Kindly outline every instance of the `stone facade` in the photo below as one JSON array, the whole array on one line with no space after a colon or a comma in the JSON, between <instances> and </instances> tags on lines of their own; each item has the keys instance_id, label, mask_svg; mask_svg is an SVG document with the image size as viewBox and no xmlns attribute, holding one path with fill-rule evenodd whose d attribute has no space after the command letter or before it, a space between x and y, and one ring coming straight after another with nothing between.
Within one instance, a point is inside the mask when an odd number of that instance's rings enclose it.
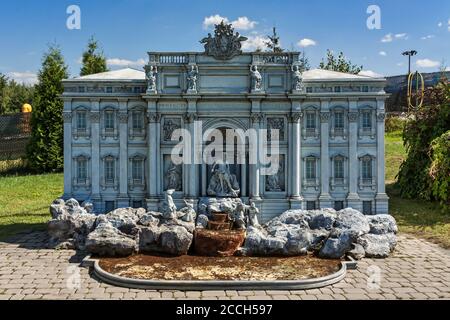
<instances>
[{"instance_id":1,"label":"stone facade","mask_svg":"<svg viewBox=\"0 0 450 320\"><path fill-rule=\"evenodd\" d=\"M203 53L171 53L149 52L149 62L144 71L126 69L66 80L64 86L65 199L91 200L97 213L121 207L146 207L150 210L157 210L166 190L175 189L173 197L177 206L183 208L186 198L196 202L207 194L211 168L206 164L176 165L171 162L170 154L175 144L170 138L175 129L185 128L198 135L211 128L228 129L278 129L280 134L280 170L273 176L260 175L260 165L236 165L232 169L240 188L240 198L245 202L253 200L262 213L262 221L267 221L288 209L307 209L352 207L367 214L388 213L388 198L385 192L384 145L385 79L346 74L323 70L312 70L300 73L298 67L299 53L239 53L230 58L219 58ZM202 121L201 133L194 129L196 121Z\"/></svg>"}]
</instances>

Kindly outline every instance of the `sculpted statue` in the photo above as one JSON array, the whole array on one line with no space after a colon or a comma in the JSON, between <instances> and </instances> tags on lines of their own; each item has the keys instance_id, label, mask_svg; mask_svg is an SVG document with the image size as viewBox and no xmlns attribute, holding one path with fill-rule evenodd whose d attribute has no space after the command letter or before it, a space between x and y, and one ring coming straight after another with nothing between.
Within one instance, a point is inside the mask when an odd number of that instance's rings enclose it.
<instances>
[{"instance_id":1,"label":"sculpted statue","mask_svg":"<svg viewBox=\"0 0 450 320\"><path fill-rule=\"evenodd\" d=\"M198 73L198 66L194 65L192 65L189 70L187 76L188 92L197 92L197 87Z\"/></svg>"},{"instance_id":2,"label":"sculpted statue","mask_svg":"<svg viewBox=\"0 0 450 320\"><path fill-rule=\"evenodd\" d=\"M284 173L282 163L280 163L279 167L278 172L274 175L267 176L266 183L266 190L272 192L278 192L282 191L282 189L280 183L280 175L282 175Z\"/></svg>"},{"instance_id":3,"label":"sculpted statue","mask_svg":"<svg viewBox=\"0 0 450 320\"><path fill-rule=\"evenodd\" d=\"M232 215L231 219L234 223L235 228L239 230L246 230L245 217L245 208L244 204L240 203L239 203L236 208Z\"/></svg>"},{"instance_id":4,"label":"sculpted statue","mask_svg":"<svg viewBox=\"0 0 450 320\"><path fill-rule=\"evenodd\" d=\"M172 135L175 130L180 128L180 125L176 123L171 119L167 119L164 123L163 130L164 140L167 141L171 141Z\"/></svg>"},{"instance_id":5,"label":"sculpted statue","mask_svg":"<svg viewBox=\"0 0 450 320\"><path fill-rule=\"evenodd\" d=\"M156 92L156 78L158 71L157 66L146 65L144 68L145 69L147 84L147 92Z\"/></svg>"},{"instance_id":6,"label":"sculpted statue","mask_svg":"<svg viewBox=\"0 0 450 320\"><path fill-rule=\"evenodd\" d=\"M181 182L182 184L181 174L178 166L172 163L171 164L171 165L167 171L166 176L166 185L168 190L172 189L176 191L180 191L181 189Z\"/></svg>"},{"instance_id":7,"label":"sculpted statue","mask_svg":"<svg viewBox=\"0 0 450 320\"><path fill-rule=\"evenodd\" d=\"M240 192L240 188L235 175L231 174L229 164L225 161L216 161L213 166L211 171L212 175L208 189L208 196L229 197L238 197Z\"/></svg>"},{"instance_id":8,"label":"sculpted statue","mask_svg":"<svg viewBox=\"0 0 450 320\"><path fill-rule=\"evenodd\" d=\"M262 89L262 77L259 71L258 72L258 68L256 65L252 65L250 68L251 78L251 91L261 91Z\"/></svg>"},{"instance_id":9,"label":"sculpted statue","mask_svg":"<svg viewBox=\"0 0 450 320\"><path fill-rule=\"evenodd\" d=\"M292 68L293 90L296 91L303 91L303 81L302 74L298 65L294 65Z\"/></svg>"},{"instance_id":10,"label":"sculpted statue","mask_svg":"<svg viewBox=\"0 0 450 320\"><path fill-rule=\"evenodd\" d=\"M251 202L250 207L248 207L248 226L259 227L260 225L258 221L258 217L260 212L259 210L254 202Z\"/></svg>"},{"instance_id":11,"label":"sculpted statue","mask_svg":"<svg viewBox=\"0 0 450 320\"><path fill-rule=\"evenodd\" d=\"M172 189L168 190L164 193L164 199L161 204L160 207L160 211L164 219L176 219L177 217L177 208L173 200L172 195L174 194L175 190Z\"/></svg>"},{"instance_id":12,"label":"sculpted statue","mask_svg":"<svg viewBox=\"0 0 450 320\"><path fill-rule=\"evenodd\" d=\"M221 60L227 60L232 58L242 53L241 49L242 47L241 42L248 40L248 38L242 36L238 33L234 33L234 29L233 29L231 24L226 24L223 20L221 23L215 26L215 35L214 37L210 34L205 38L200 41L200 43L204 44L205 54Z\"/></svg>"},{"instance_id":13,"label":"sculpted statue","mask_svg":"<svg viewBox=\"0 0 450 320\"><path fill-rule=\"evenodd\" d=\"M186 207L180 210L179 215L179 217L182 221L187 222L194 222L196 221L196 217L197 215L195 210L194 209L194 204L192 200L184 200Z\"/></svg>"}]
</instances>

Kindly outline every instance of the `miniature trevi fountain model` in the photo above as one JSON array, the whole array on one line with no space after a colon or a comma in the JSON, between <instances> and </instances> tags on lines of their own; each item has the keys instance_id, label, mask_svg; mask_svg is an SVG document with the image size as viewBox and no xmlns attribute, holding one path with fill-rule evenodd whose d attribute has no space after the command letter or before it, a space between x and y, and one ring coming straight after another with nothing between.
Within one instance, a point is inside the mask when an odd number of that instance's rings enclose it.
<instances>
[{"instance_id":1,"label":"miniature trevi fountain model","mask_svg":"<svg viewBox=\"0 0 450 320\"><path fill-rule=\"evenodd\" d=\"M138 253L180 256L190 254L210 256L294 256L312 254L322 258L340 259L348 255L358 260L364 257L386 257L395 249L397 228L394 218L387 214L387 199L384 188L384 158L384 80L334 73L322 70L303 73L298 67L295 54L241 53L241 42L247 40L222 22L216 29L215 37L209 36L201 41L205 46L205 53L189 53L184 59L150 54L150 61L144 72L127 70L122 77L138 77L142 88L109 88L120 96L118 121L107 121L108 125L117 123L120 130L100 127L100 120L115 113L96 96L91 101L92 113L85 124L93 128L72 128L78 113L86 115L87 109L71 107L82 93L72 96L72 83L95 80L82 78L66 81L65 126L65 199L58 199L49 207L52 217L48 229L53 247L82 250L96 256L128 256ZM230 127L279 129L284 148L278 172L262 178L254 165L232 165L224 158L212 164L192 165L176 165L166 156L172 133L183 126L191 128L199 117L206 121L208 130L215 124L219 130ZM332 118L330 95L338 95L336 102L349 101L348 111L339 109L342 125L350 128L337 131L329 127ZM361 100L373 95L376 107L371 111L362 110L370 130L358 130L358 91ZM327 86L331 79L339 83L339 91L329 91ZM221 101L228 91L232 99L242 99L226 105ZM187 104L171 103L172 99L182 96L188 100ZM335 168L340 170L332 178L325 168ZM198 109L216 105L215 109L204 114ZM358 164L367 169L362 176L358 177ZM317 97L319 110L308 106ZM202 90L206 90L210 100L196 102L203 99ZM285 103L277 102L283 95L292 99ZM338 150L328 142L330 132ZM305 210L312 202L312 209L320 206L321 210ZM141 99L149 109L140 109ZM274 94L276 99L260 102ZM131 102L127 102L133 91L136 95ZM233 111L238 113L237 119L231 119ZM101 173L109 167L108 177ZM268 141L274 137L269 129ZM321 83L321 77L332 77ZM220 119L212 119L215 111ZM367 84L367 91L359 91ZM148 128L144 124L144 119L148 119ZM276 109L270 109L274 100ZM161 94L163 103L157 102ZM345 97L347 91L353 98Z\"/></svg>"}]
</instances>

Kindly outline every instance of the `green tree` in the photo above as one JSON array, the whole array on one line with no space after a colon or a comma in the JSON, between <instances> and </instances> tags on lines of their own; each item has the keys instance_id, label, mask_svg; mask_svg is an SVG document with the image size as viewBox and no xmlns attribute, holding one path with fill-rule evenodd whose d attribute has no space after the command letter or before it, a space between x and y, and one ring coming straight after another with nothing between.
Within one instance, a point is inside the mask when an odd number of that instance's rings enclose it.
<instances>
[{"instance_id":1,"label":"green tree","mask_svg":"<svg viewBox=\"0 0 450 320\"><path fill-rule=\"evenodd\" d=\"M285 50L281 48L280 43L280 38L277 34L276 32L276 28L274 26L273 30L273 34L271 36L267 36L269 40L266 42L265 43L269 51L276 53L281 53Z\"/></svg>"},{"instance_id":2,"label":"green tree","mask_svg":"<svg viewBox=\"0 0 450 320\"><path fill-rule=\"evenodd\" d=\"M301 73L302 72L310 70L310 67L309 60L306 56L304 50L299 60L299 65Z\"/></svg>"},{"instance_id":3,"label":"green tree","mask_svg":"<svg viewBox=\"0 0 450 320\"><path fill-rule=\"evenodd\" d=\"M4 114L6 111L7 102L6 99L6 92L8 84L8 79L6 75L0 73L0 114Z\"/></svg>"},{"instance_id":4,"label":"green tree","mask_svg":"<svg viewBox=\"0 0 450 320\"><path fill-rule=\"evenodd\" d=\"M62 117L63 103L60 96L63 92L62 80L68 78L68 71L59 47L52 45L44 55L41 69L38 74L38 83L35 90L34 105L31 120L31 124L33 129L31 139L27 149L27 153L28 163L31 169L42 172L60 171L63 167L63 121Z\"/></svg>"},{"instance_id":5,"label":"green tree","mask_svg":"<svg viewBox=\"0 0 450 320\"><path fill-rule=\"evenodd\" d=\"M322 60L319 66L320 69L322 69L340 72L354 74L358 74L363 70L363 66L354 65L350 60L347 60L342 52L340 52L337 58L332 51L328 49L327 54L326 61Z\"/></svg>"},{"instance_id":6,"label":"green tree","mask_svg":"<svg viewBox=\"0 0 450 320\"><path fill-rule=\"evenodd\" d=\"M82 67L80 72L80 76L83 76L93 74L100 73L108 71L106 59L102 51L100 51L98 43L92 36L89 40L86 50L82 56Z\"/></svg>"}]
</instances>

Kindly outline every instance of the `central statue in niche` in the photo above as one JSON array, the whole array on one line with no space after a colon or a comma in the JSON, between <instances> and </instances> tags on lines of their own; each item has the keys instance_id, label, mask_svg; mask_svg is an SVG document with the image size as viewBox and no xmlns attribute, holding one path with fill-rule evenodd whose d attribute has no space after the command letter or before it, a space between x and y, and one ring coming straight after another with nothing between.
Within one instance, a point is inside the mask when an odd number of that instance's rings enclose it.
<instances>
[{"instance_id":1,"label":"central statue in niche","mask_svg":"<svg viewBox=\"0 0 450 320\"><path fill-rule=\"evenodd\" d=\"M235 198L239 197L240 187L235 175L230 173L230 168L229 163L225 160L217 160L214 164L211 171L212 176L211 177L207 192L209 196L220 197L230 197Z\"/></svg>"}]
</instances>

